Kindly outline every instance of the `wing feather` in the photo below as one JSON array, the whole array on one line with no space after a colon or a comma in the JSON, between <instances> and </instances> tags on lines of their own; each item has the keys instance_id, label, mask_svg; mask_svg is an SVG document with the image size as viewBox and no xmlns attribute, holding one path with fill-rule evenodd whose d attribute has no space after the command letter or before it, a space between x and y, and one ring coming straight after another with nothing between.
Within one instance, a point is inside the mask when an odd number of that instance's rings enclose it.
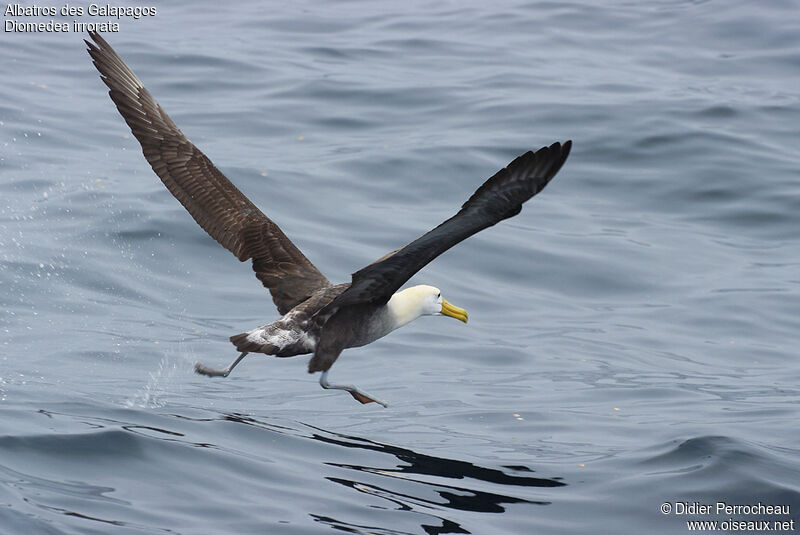
<instances>
[{"instance_id":1,"label":"wing feather","mask_svg":"<svg viewBox=\"0 0 800 535\"><path fill-rule=\"evenodd\" d=\"M109 88L109 95L142 147L144 156L170 192L208 234L242 261L250 259L257 277L270 291L279 312L283 314L312 295L317 290L331 284L285 235L276 224L265 215L216 168L209 158L190 142L113 49L98 33L89 32L94 43L86 41L89 53L104 82Z\"/></svg>"},{"instance_id":2,"label":"wing feather","mask_svg":"<svg viewBox=\"0 0 800 535\"><path fill-rule=\"evenodd\" d=\"M384 303L406 282L417 272L442 253L472 235L503 220L520 213L522 204L542 190L556 174L566 160L571 148L571 140L563 144L557 143L520 156L481 185L463 205L457 214L414 241L358 271L353 274L351 287L329 304L322 312L329 312L334 309L361 303Z\"/></svg>"}]
</instances>

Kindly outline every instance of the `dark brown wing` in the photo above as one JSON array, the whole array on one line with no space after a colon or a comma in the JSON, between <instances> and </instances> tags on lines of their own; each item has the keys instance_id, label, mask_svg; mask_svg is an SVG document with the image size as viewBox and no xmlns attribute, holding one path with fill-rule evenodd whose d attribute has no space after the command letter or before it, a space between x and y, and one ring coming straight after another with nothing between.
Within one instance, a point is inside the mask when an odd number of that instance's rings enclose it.
<instances>
[{"instance_id":1,"label":"dark brown wing","mask_svg":"<svg viewBox=\"0 0 800 535\"><path fill-rule=\"evenodd\" d=\"M407 281L423 267L445 251L472 235L507 218L517 215L521 210L522 204L542 190L555 175L566 160L571 147L571 140L563 144L557 143L520 156L485 182L467 201L458 213L421 237L378 261L353 274L351 287L332 302L323 312L360 303L384 303Z\"/></svg>"},{"instance_id":2,"label":"dark brown wing","mask_svg":"<svg viewBox=\"0 0 800 535\"><path fill-rule=\"evenodd\" d=\"M270 291L281 315L306 299L316 290L331 284L284 234L276 224L267 217L221 173L205 155L189 141L109 44L98 33L90 32L90 36L96 44L86 41L90 55L104 82L109 88L110 97L140 143L145 157L167 188L207 233L242 261L250 259L257 277Z\"/></svg>"}]
</instances>

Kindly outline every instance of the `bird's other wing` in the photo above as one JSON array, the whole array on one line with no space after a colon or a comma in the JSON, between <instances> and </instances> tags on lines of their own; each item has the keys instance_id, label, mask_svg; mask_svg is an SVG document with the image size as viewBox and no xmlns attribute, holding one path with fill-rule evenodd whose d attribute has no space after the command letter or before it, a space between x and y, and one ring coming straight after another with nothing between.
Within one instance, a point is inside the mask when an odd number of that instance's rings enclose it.
<instances>
[{"instance_id":1,"label":"bird's other wing","mask_svg":"<svg viewBox=\"0 0 800 535\"><path fill-rule=\"evenodd\" d=\"M351 287L326 307L327 311L359 303L384 303L407 281L416 273L439 255L470 236L505 219L520 214L522 204L542 190L555 175L564 163L570 151L571 140L563 144L557 143L520 156L485 182L466 202L457 214L414 241L353 274Z\"/></svg>"},{"instance_id":2,"label":"bird's other wing","mask_svg":"<svg viewBox=\"0 0 800 535\"><path fill-rule=\"evenodd\" d=\"M97 33L89 32L94 43L86 41L89 53L104 82L109 88L110 97L140 143L145 157L167 188L206 232L241 261L252 259L252 265L257 277L271 293L279 312L283 314L309 297L316 290L331 284L285 235L275 223L266 216L220 172L206 156L190 142L110 45Z\"/></svg>"}]
</instances>

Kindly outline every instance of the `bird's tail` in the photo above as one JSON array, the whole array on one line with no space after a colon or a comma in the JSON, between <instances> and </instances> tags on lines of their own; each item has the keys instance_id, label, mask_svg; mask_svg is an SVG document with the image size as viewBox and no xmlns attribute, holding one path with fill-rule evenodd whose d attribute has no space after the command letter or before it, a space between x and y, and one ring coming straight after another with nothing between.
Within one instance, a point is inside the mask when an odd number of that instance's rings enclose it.
<instances>
[{"instance_id":1,"label":"bird's tail","mask_svg":"<svg viewBox=\"0 0 800 535\"><path fill-rule=\"evenodd\" d=\"M298 332L285 330L273 324L235 335L230 337L230 340L240 352L259 353L281 357L288 357L310 353L315 347L309 345L310 339Z\"/></svg>"},{"instance_id":2,"label":"bird's tail","mask_svg":"<svg viewBox=\"0 0 800 535\"><path fill-rule=\"evenodd\" d=\"M241 352L260 353L271 355L274 355L280 351L280 348L273 344L269 343L261 343L253 339L252 331L234 335L230 337L230 341L236 346L237 350Z\"/></svg>"}]
</instances>

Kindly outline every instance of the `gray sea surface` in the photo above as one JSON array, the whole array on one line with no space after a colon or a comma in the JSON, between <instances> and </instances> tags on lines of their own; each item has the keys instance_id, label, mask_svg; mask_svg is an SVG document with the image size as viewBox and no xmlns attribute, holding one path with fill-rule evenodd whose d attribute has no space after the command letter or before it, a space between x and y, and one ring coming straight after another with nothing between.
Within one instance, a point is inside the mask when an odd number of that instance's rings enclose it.
<instances>
[{"instance_id":1,"label":"gray sea surface","mask_svg":"<svg viewBox=\"0 0 800 535\"><path fill-rule=\"evenodd\" d=\"M439 317L422 318L374 344L342 353L330 379L355 384L389 402L389 407L356 404L347 393L323 390L306 370L308 358L249 357L225 380L193 374L194 361L224 367L237 355L227 337L278 318L274 305L254 274L202 231L152 172L86 53L82 33L0 32L0 534L286 534L353 533L369 534L686 533L689 521L758 522L800 527L800 8L796 1L500 2L216 2L156 1L157 16L119 19L119 31L104 34L187 136L335 282L450 217L485 179L527 150L571 139L574 150L556 179L517 216L472 237L427 266L408 284L429 283L471 314L469 325ZM757 509L716 512L717 501ZM116 17L58 17L98 23ZM5 17L43 23L53 17ZM757 504L790 508L769 514Z\"/></svg>"}]
</instances>

